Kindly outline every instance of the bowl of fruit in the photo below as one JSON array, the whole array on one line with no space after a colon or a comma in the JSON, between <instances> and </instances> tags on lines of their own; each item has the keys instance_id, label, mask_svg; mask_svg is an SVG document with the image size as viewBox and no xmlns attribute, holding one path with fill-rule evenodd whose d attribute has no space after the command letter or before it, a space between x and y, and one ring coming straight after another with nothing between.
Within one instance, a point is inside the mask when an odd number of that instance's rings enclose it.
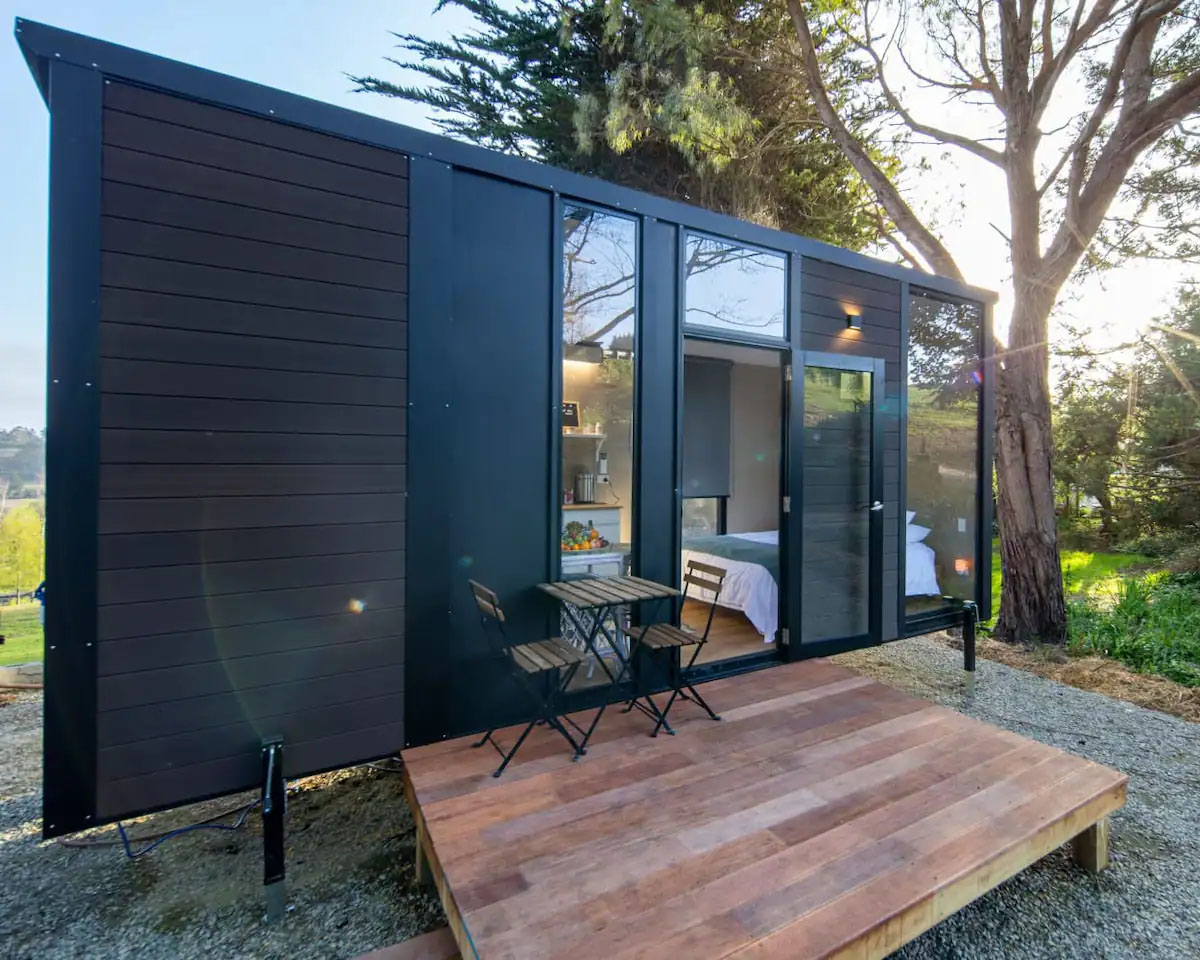
<instances>
[{"instance_id":1,"label":"bowl of fruit","mask_svg":"<svg viewBox=\"0 0 1200 960\"><path fill-rule=\"evenodd\" d=\"M560 541L562 550L567 551L585 551L602 549L609 546L609 542L601 536L599 532L590 521L585 525L577 520L567 523L561 535Z\"/></svg>"}]
</instances>

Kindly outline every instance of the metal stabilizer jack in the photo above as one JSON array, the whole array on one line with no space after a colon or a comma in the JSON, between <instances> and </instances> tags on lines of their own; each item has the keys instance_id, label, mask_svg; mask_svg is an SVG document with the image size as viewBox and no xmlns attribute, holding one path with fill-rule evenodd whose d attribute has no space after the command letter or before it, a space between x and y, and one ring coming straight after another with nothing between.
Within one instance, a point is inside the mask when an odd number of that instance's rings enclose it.
<instances>
[{"instance_id":1,"label":"metal stabilizer jack","mask_svg":"<svg viewBox=\"0 0 1200 960\"><path fill-rule=\"evenodd\" d=\"M264 862L264 886L267 922L275 922L283 916L286 902L285 887L284 819L286 808L286 786L283 774L283 742L281 736L263 739L262 746L263 789L261 806Z\"/></svg>"}]
</instances>

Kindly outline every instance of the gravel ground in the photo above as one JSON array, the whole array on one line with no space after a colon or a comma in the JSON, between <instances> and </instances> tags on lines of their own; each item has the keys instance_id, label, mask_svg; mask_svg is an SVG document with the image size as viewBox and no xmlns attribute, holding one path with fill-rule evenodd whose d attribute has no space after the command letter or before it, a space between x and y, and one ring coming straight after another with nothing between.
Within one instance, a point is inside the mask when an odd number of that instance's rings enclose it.
<instances>
[{"instance_id":1,"label":"gravel ground","mask_svg":"<svg viewBox=\"0 0 1200 960\"><path fill-rule=\"evenodd\" d=\"M972 690L968 689L960 652L947 647L944 637L924 637L839 656L835 661L899 688L946 705L980 719L1124 771L1130 776L1127 805L1112 818L1111 868L1094 878L1072 864L1067 846L1056 851L901 949L895 956L905 960L951 958L1200 958L1200 725L1061 684L981 658Z\"/></svg>"},{"instance_id":2,"label":"gravel ground","mask_svg":"<svg viewBox=\"0 0 1200 960\"><path fill-rule=\"evenodd\" d=\"M25 694L0 702L0 956L17 958L152 957L350 957L421 933L444 922L435 899L412 883L413 828L396 776L365 768L303 780L288 802L289 912L278 926L262 923L260 839L253 815L239 833L202 832L172 840L140 861L126 862L119 848L72 849L39 842L41 696ZM965 713L1123 770L1131 776L1128 805L1113 818L1111 869L1095 878L1074 867L1066 848L1060 849L914 941L896 955L905 960L949 958L1200 958L1200 726L982 659L971 690L961 669L961 654L937 638L919 638L835 658L847 666ZM238 802L227 798L156 816L133 827L134 835L197 820Z\"/></svg>"},{"instance_id":3,"label":"gravel ground","mask_svg":"<svg viewBox=\"0 0 1200 960\"><path fill-rule=\"evenodd\" d=\"M305 779L289 794L287 852L289 914L278 924L263 923L261 836L254 813L238 832L201 831L170 840L143 858L127 862L120 847L70 848L40 841L41 694L25 694L0 700L0 958L19 958L315 958L350 957L409 938L444 923L438 902L413 882L414 831L397 775L364 768ZM249 794L181 808L127 825L132 836L186 824L256 798ZM109 827L93 835L108 838L114 834Z\"/></svg>"}]
</instances>

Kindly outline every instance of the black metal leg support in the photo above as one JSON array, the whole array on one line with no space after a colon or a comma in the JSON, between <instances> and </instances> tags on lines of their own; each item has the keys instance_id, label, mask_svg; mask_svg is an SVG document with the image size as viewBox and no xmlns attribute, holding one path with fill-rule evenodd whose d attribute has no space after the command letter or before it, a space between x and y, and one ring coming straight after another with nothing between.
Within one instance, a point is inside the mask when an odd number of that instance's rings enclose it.
<instances>
[{"instance_id":1,"label":"black metal leg support","mask_svg":"<svg viewBox=\"0 0 1200 960\"><path fill-rule=\"evenodd\" d=\"M963 615L962 634L964 658L964 670L973 673L976 668L976 624L978 613L976 605L972 602L965 602L963 606Z\"/></svg>"},{"instance_id":2,"label":"black metal leg support","mask_svg":"<svg viewBox=\"0 0 1200 960\"><path fill-rule=\"evenodd\" d=\"M283 742L281 737L265 738L262 743L263 792L261 805L264 863L264 887L268 923L282 918L285 908L285 883L284 820L286 805L286 786L283 773Z\"/></svg>"}]
</instances>

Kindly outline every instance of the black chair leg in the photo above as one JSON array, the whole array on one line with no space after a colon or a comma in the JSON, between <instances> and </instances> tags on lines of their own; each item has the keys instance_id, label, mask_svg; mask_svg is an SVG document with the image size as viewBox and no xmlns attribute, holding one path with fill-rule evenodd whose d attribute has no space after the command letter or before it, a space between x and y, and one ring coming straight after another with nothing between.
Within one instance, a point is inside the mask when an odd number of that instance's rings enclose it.
<instances>
[{"instance_id":1,"label":"black chair leg","mask_svg":"<svg viewBox=\"0 0 1200 960\"><path fill-rule=\"evenodd\" d=\"M720 721L721 717L715 713L703 698L690 683L684 683L690 694L686 698L691 700L704 709L713 721Z\"/></svg>"},{"instance_id":2,"label":"black chair leg","mask_svg":"<svg viewBox=\"0 0 1200 960\"><path fill-rule=\"evenodd\" d=\"M493 777L499 778L513 757L522 745L529 734L537 724L536 720L528 723L515 744L507 754L503 755L503 759L498 769L493 773Z\"/></svg>"},{"instance_id":3,"label":"black chair leg","mask_svg":"<svg viewBox=\"0 0 1200 960\"><path fill-rule=\"evenodd\" d=\"M492 736L494 729L489 729L479 741L471 744L472 748L477 748L481 747L490 741L495 746L495 742Z\"/></svg>"}]
</instances>

